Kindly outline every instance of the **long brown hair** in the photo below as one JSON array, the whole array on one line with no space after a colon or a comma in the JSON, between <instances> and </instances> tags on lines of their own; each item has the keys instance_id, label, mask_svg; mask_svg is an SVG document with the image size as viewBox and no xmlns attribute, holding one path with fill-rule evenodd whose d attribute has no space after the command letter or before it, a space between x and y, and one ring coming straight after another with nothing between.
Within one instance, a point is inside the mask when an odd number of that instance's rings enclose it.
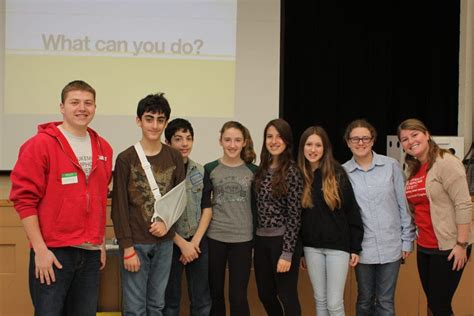
<instances>
[{"instance_id":1,"label":"long brown hair","mask_svg":"<svg viewBox=\"0 0 474 316\"><path fill-rule=\"evenodd\" d=\"M338 181L336 175L335 167L338 163L334 158L332 150L332 145L326 132L321 126L313 126L306 129L301 136L298 151L298 165L303 174L304 180L304 186L301 203L304 208L310 208L314 206L312 198L312 187L314 176L310 163L304 155L304 149L307 139L312 135L316 135L320 137L323 145L323 154L319 162L319 166L323 178L322 185L324 200L331 210L341 207L341 200Z\"/></svg>"},{"instance_id":2,"label":"long brown hair","mask_svg":"<svg viewBox=\"0 0 474 316\"><path fill-rule=\"evenodd\" d=\"M429 147L427 158L428 168L427 170L430 170L436 159L439 156L443 157L445 153L449 153L449 151L441 148L434 142L429 131L423 122L415 118L411 118L404 121L399 125L397 129L397 135L400 142L400 134L402 130L415 130L429 135L428 143ZM421 162L413 156L406 154L405 158L405 162L408 168L409 179L416 174L419 170L421 166Z\"/></svg>"},{"instance_id":3,"label":"long brown hair","mask_svg":"<svg viewBox=\"0 0 474 316\"><path fill-rule=\"evenodd\" d=\"M285 150L280 154L278 159L279 163L274 173L271 186L272 190L272 195L275 197L280 197L287 194L288 190L287 184L285 178L291 165L294 163L292 157L293 139L290 125L284 119L274 119L267 123L263 135L263 139L264 139L260 156L260 164L256 172L255 179L256 187L257 191L261 188L261 183L269 170L272 160L272 156L269 152L266 146L266 135L269 127L273 126L279 133L286 146Z\"/></svg>"},{"instance_id":4,"label":"long brown hair","mask_svg":"<svg viewBox=\"0 0 474 316\"><path fill-rule=\"evenodd\" d=\"M240 130L243 136L244 140L246 144L242 149L240 154L240 158L246 163L251 163L255 161L256 155L254 148L253 141L250 134L249 130L242 124L236 121L227 121L222 127L220 131L220 138L227 129L234 128Z\"/></svg>"}]
</instances>

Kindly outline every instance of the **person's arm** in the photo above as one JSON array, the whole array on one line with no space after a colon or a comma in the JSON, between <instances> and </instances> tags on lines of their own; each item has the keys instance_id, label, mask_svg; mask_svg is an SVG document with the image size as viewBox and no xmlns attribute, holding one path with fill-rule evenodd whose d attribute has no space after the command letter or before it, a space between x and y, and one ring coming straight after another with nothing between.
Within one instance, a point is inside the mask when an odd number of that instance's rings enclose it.
<instances>
[{"instance_id":1,"label":"person's arm","mask_svg":"<svg viewBox=\"0 0 474 316\"><path fill-rule=\"evenodd\" d=\"M123 157L119 155L116 160L113 180L112 203L111 216L113 223L115 235L119 245L123 250L123 259L124 267L127 271L136 272L140 269L140 261L133 247L132 233L130 225L130 219L128 195L128 189L129 167L128 162L123 160Z\"/></svg>"},{"instance_id":2,"label":"person's arm","mask_svg":"<svg viewBox=\"0 0 474 316\"><path fill-rule=\"evenodd\" d=\"M12 190L11 188L10 199L14 204L14 206L20 217L26 233L35 254L35 276L40 279L40 282L49 285L55 281L55 277L53 264L61 270L62 266L53 253L47 247L42 234L38 218L38 211L37 207L45 193L46 188L49 160L47 153L44 149L46 145L37 138L29 141L20 148L19 158L11 174Z\"/></svg>"},{"instance_id":3,"label":"person's arm","mask_svg":"<svg viewBox=\"0 0 474 316\"><path fill-rule=\"evenodd\" d=\"M189 263L198 258L199 254L192 243L186 240L176 232L173 241L179 248L181 252L180 261L183 265Z\"/></svg>"},{"instance_id":4,"label":"person's arm","mask_svg":"<svg viewBox=\"0 0 474 316\"><path fill-rule=\"evenodd\" d=\"M468 260L467 255L467 248L461 247L460 245L456 244L453 248L449 256L448 255L448 260L454 258L452 270L460 270L464 267ZM470 228L471 224L457 224L457 241L461 243L468 242L470 232Z\"/></svg>"},{"instance_id":5,"label":"person's arm","mask_svg":"<svg viewBox=\"0 0 474 316\"><path fill-rule=\"evenodd\" d=\"M301 225L301 195L303 191L303 181L299 171L293 166L289 171L288 178L288 192L287 194L288 208L287 212L288 216L286 220L286 229L283 238L282 254L281 254L277 264L277 272L286 272L290 270L291 266L292 257L295 250L298 237Z\"/></svg>"},{"instance_id":6,"label":"person's arm","mask_svg":"<svg viewBox=\"0 0 474 316\"><path fill-rule=\"evenodd\" d=\"M350 240L350 254L351 254L349 262L350 266L354 267L358 264L359 258L359 254L362 249L362 243L364 232L362 218L361 220L360 208L356 200L354 192L351 184L349 178L344 169L341 169L341 172L339 176L339 183L340 189L342 193L342 203L344 203L343 207L345 210L349 226Z\"/></svg>"},{"instance_id":7,"label":"person's arm","mask_svg":"<svg viewBox=\"0 0 474 316\"><path fill-rule=\"evenodd\" d=\"M212 218L212 208L206 208L202 210L201 217L196 232L193 237L191 241L195 248L198 253L202 253L199 246L201 241L203 237L206 232Z\"/></svg>"},{"instance_id":8,"label":"person's arm","mask_svg":"<svg viewBox=\"0 0 474 316\"><path fill-rule=\"evenodd\" d=\"M416 237L416 231L412 216L410 212L406 198L405 187L405 177L401 168L398 163L393 163L393 183L400 215L401 227L402 256L402 259L406 259L413 250L413 244Z\"/></svg>"},{"instance_id":9,"label":"person's arm","mask_svg":"<svg viewBox=\"0 0 474 316\"><path fill-rule=\"evenodd\" d=\"M46 283L48 285L56 281L53 265L58 269L62 269L62 265L57 259L53 252L48 249L44 241L40 228L37 215L32 215L21 220L29 240L35 253L35 274L36 278L39 278L41 283Z\"/></svg>"},{"instance_id":10,"label":"person's arm","mask_svg":"<svg viewBox=\"0 0 474 316\"><path fill-rule=\"evenodd\" d=\"M453 204L455 213L455 219L457 227L457 242L469 242L470 229L472 218L472 204L467 183L465 170L462 164L457 158L449 156L449 154L445 154L446 157L439 162L438 160L434 163L441 163L440 170L440 178L444 189L449 196ZM467 249L455 244L447 260L454 258L453 263L453 270L461 270L467 262Z\"/></svg>"}]
</instances>

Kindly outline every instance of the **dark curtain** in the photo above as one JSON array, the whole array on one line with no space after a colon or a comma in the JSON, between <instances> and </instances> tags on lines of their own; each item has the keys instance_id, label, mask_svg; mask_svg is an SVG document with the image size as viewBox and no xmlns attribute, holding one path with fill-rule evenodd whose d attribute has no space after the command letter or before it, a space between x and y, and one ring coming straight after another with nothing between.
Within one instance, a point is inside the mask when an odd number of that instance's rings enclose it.
<instances>
[{"instance_id":1,"label":"dark curtain","mask_svg":"<svg viewBox=\"0 0 474 316\"><path fill-rule=\"evenodd\" d=\"M386 135L395 134L399 123L406 118L415 117L423 120L434 135L457 135L458 97L460 0L427 0L405 1L396 0L360 1L326 1L318 0L304 1L282 0L281 98L280 115L292 124L296 144L303 130L311 125L322 125L327 131L333 144L335 157L342 163L351 157L350 152L342 138L346 125L355 118L367 118L376 128L380 136L373 148L379 153L386 154Z\"/></svg>"}]
</instances>

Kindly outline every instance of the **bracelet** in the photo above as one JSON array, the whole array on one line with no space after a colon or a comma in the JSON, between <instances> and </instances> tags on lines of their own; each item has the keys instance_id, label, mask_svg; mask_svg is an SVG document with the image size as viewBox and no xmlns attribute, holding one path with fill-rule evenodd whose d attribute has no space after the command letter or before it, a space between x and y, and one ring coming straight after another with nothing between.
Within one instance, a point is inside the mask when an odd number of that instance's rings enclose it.
<instances>
[{"instance_id":1,"label":"bracelet","mask_svg":"<svg viewBox=\"0 0 474 316\"><path fill-rule=\"evenodd\" d=\"M124 256L123 259L126 260L127 260L135 256L136 254L135 250L133 253L127 256Z\"/></svg>"}]
</instances>

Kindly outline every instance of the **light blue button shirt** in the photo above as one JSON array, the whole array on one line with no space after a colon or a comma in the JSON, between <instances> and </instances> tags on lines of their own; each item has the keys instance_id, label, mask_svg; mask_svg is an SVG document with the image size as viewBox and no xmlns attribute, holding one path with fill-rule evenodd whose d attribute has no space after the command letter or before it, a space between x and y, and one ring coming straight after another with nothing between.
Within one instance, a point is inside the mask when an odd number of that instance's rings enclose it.
<instances>
[{"instance_id":1,"label":"light blue button shirt","mask_svg":"<svg viewBox=\"0 0 474 316\"><path fill-rule=\"evenodd\" d=\"M415 228L412 217L409 212L405 194L405 178L399 163L395 159L374 153L371 166L366 171L360 167L353 157L343 165L348 174L358 203L361 209L361 215L364 227L364 238L362 244L362 251L360 255L360 263L367 264L381 264L393 262L401 258L401 251L412 251L415 237Z\"/></svg>"}]
</instances>

